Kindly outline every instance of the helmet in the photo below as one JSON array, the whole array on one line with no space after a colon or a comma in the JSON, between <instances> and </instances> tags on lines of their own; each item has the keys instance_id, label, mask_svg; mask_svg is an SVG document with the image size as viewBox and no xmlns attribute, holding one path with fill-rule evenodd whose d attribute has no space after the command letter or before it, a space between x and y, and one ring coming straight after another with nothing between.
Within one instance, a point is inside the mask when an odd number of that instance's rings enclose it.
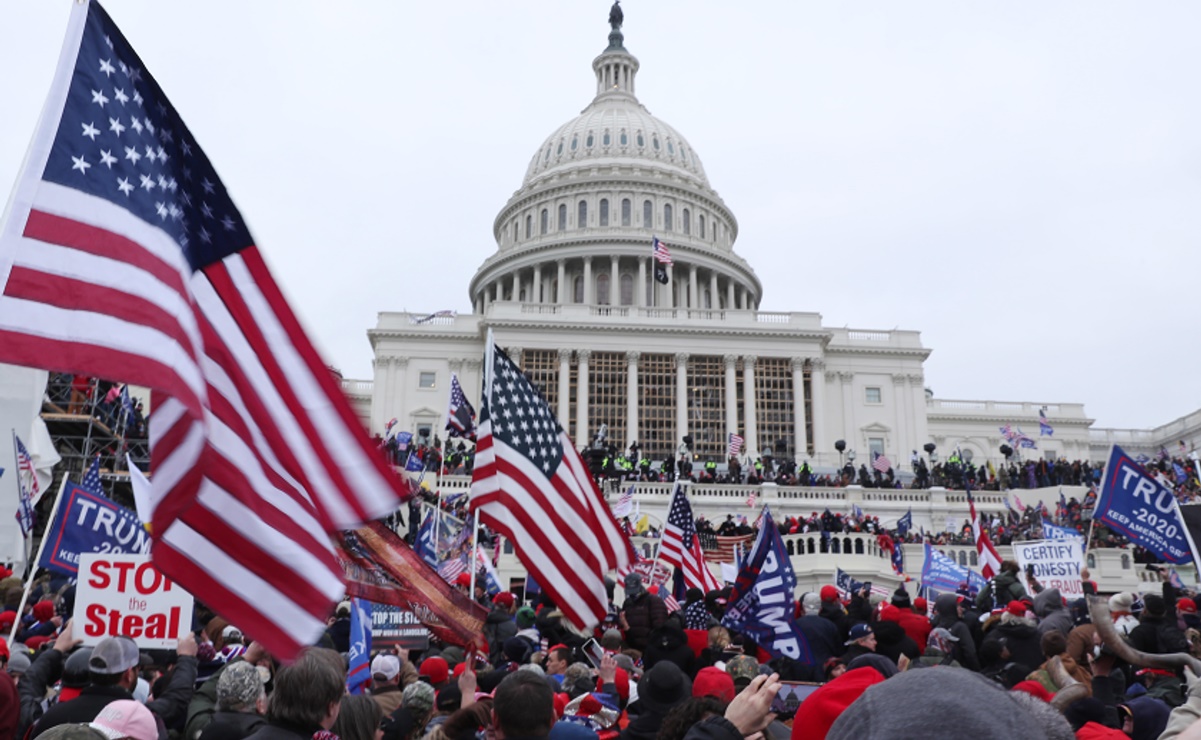
<instances>
[{"instance_id":1,"label":"helmet","mask_svg":"<svg viewBox=\"0 0 1201 740\"><path fill-rule=\"evenodd\" d=\"M89 663L93 650L89 646L73 651L65 662L62 677L62 686L69 688L83 688L90 684Z\"/></svg>"}]
</instances>

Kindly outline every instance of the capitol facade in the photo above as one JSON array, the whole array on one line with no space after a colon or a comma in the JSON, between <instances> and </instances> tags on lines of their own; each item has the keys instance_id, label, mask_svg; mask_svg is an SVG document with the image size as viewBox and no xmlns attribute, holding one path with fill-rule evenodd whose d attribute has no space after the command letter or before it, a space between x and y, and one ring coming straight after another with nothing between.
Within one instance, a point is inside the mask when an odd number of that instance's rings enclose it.
<instances>
[{"instance_id":1,"label":"capitol facade","mask_svg":"<svg viewBox=\"0 0 1201 740\"><path fill-rule=\"evenodd\" d=\"M383 433L387 421L431 438L446 425L450 375L457 374L468 398L478 409L487 329L539 387L562 425L582 448L603 424L619 449L637 439L645 456L663 461L688 434L697 460L724 462L729 433L744 435L748 453L828 467L841 463L837 439L863 463L881 452L901 469L930 442L941 456L958 449L979 463L1002 463L1000 427L1010 423L1038 440L1039 448L1024 455L1102 461L1114 441L1134 452L1154 453L1161 445L1201 442L1201 411L1154 430L1095 430L1082 404L937 399L925 385L924 364L930 354L918 331L831 328L813 311L761 312L762 284L753 267L735 252L739 222L707 178L700 155L675 128L652 115L636 96L639 60L625 48L619 24L613 27L607 48L591 62L596 81L592 99L582 113L555 129L533 154L520 186L494 218L495 253L479 267L468 286L471 314L383 312L368 333L375 355L373 379L342 382L371 433ZM672 258L665 283L655 279L652 238L667 244ZM1040 410L1054 428L1054 436L1038 438Z\"/></svg>"}]
</instances>

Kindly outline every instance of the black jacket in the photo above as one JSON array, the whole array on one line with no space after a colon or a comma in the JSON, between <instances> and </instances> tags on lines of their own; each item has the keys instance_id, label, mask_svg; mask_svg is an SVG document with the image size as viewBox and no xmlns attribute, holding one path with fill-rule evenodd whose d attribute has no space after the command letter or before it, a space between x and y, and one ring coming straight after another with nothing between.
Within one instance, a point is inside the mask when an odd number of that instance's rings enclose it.
<instances>
[{"instance_id":1,"label":"black jacket","mask_svg":"<svg viewBox=\"0 0 1201 740\"><path fill-rule=\"evenodd\" d=\"M901 655L907 655L911 660L915 660L921 656L921 651L913 639L909 637L898 623L882 620L873 625L877 641L875 652L890 659L897 664Z\"/></svg>"},{"instance_id":2,"label":"black jacket","mask_svg":"<svg viewBox=\"0 0 1201 740\"><path fill-rule=\"evenodd\" d=\"M513 615L502 609L494 609L486 616L483 633L488 642L489 650L489 662L495 665L503 656L503 645L506 640L517 635L517 627Z\"/></svg>"},{"instance_id":3,"label":"black jacket","mask_svg":"<svg viewBox=\"0 0 1201 740\"><path fill-rule=\"evenodd\" d=\"M1037 627L1029 620L1023 618L999 623L990 629L984 639L983 644L1001 641L1010 653L1009 661L1026 666L1028 672L1032 672L1038 668L1045 659L1041 650L1040 637Z\"/></svg>"},{"instance_id":4,"label":"black jacket","mask_svg":"<svg viewBox=\"0 0 1201 740\"><path fill-rule=\"evenodd\" d=\"M638 595L632 598L628 598L623 604L622 609L628 627L625 637L627 644L632 648L642 651L646 650L650 633L664 623L668 616L665 604L661 598L644 590Z\"/></svg>"},{"instance_id":5,"label":"black jacket","mask_svg":"<svg viewBox=\"0 0 1201 740\"><path fill-rule=\"evenodd\" d=\"M687 635L678 627L673 619L652 632L648 638L646 650L643 655L643 665L646 670L650 670L657 662L668 661L676 664L687 676L695 675L695 655L688 643Z\"/></svg>"},{"instance_id":6,"label":"black jacket","mask_svg":"<svg viewBox=\"0 0 1201 740\"><path fill-rule=\"evenodd\" d=\"M315 733L321 729L319 726L307 729L285 725L266 722L246 738L256 740L310 740Z\"/></svg>"},{"instance_id":7,"label":"black jacket","mask_svg":"<svg viewBox=\"0 0 1201 740\"><path fill-rule=\"evenodd\" d=\"M201 733L199 740L242 740L253 733L265 724L266 720L256 713L251 713L227 711L219 711L214 714L211 721Z\"/></svg>"}]
</instances>

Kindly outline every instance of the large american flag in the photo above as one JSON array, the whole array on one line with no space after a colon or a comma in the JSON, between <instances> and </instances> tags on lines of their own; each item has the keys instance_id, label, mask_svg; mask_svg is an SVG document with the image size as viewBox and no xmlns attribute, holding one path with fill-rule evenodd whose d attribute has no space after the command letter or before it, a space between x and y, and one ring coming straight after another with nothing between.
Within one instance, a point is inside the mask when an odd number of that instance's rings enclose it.
<instances>
[{"instance_id":1,"label":"large american flag","mask_svg":"<svg viewBox=\"0 0 1201 740\"><path fill-rule=\"evenodd\" d=\"M659 555L661 561L678 568L683 572L686 586L699 588L705 593L722 588L722 585L705 564L705 559L700 539L697 535L693 515L682 486L677 481L660 545Z\"/></svg>"},{"instance_id":2,"label":"large american flag","mask_svg":"<svg viewBox=\"0 0 1201 740\"><path fill-rule=\"evenodd\" d=\"M154 560L162 571L281 658L288 659L319 636L344 586L328 533L392 512L407 492L368 443L367 435L273 280L241 216L209 160L129 43L97 2L73 3L65 47L27 161L15 188L10 215L0 231L0 361L135 383L152 389L155 404L151 418Z\"/></svg>"},{"instance_id":3,"label":"large american flag","mask_svg":"<svg viewBox=\"0 0 1201 740\"><path fill-rule=\"evenodd\" d=\"M667 245L661 241L657 237L653 237L653 256L656 261L665 265L672 265L673 263L670 251Z\"/></svg>"},{"instance_id":4,"label":"large american flag","mask_svg":"<svg viewBox=\"0 0 1201 740\"><path fill-rule=\"evenodd\" d=\"M727 453L728 457L736 457L740 452L744 443L744 437L735 433L731 432L728 437L728 446Z\"/></svg>"},{"instance_id":5,"label":"large american flag","mask_svg":"<svg viewBox=\"0 0 1201 740\"><path fill-rule=\"evenodd\" d=\"M883 474L888 472L892 468L892 464L889 458L882 453L875 453L872 465L874 469Z\"/></svg>"},{"instance_id":6,"label":"large american flag","mask_svg":"<svg viewBox=\"0 0 1201 740\"><path fill-rule=\"evenodd\" d=\"M974 499L969 485L966 489L969 506L971 532L978 553L981 572L985 579L990 579L1000 572L1001 559L987 532L982 527L974 505Z\"/></svg>"},{"instance_id":7,"label":"large american flag","mask_svg":"<svg viewBox=\"0 0 1201 740\"><path fill-rule=\"evenodd\" d=\"M480 522L510 538L520 560L573 624L585 630L600 622L609 607L603 578L611 570L629 566L630 547L581 458L542 397L510 359L489 340L490 372L486 373L471 494L473 508L480 513Z\"/></svg>"},{"instance_id":8,"label":"large american flag","mask_svg":"<svg viewBox=\"0 0 1201 740\"><path fill-rule=\"evenodd\" d=\"M476 412L466 398L458 379L457 374L452 373L447 426L446 424L447 437L462 437L475 440L476 436Z\"/></svg>"}]
</instances>

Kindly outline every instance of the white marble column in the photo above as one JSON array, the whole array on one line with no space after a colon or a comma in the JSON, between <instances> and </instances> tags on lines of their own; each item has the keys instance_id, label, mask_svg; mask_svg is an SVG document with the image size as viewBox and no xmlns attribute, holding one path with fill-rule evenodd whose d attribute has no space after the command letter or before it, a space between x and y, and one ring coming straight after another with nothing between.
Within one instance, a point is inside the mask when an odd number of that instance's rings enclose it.
<instances>
[{"instance_id":1,"label":"white marble column","mask_svg":"<svg viewBox=\"0 0 1201 740\"><path fill-rule=\"evenodd\" d=\"M583 281L584 285L583 298L584 305L591 305L595 304L595 291L592 276L592 257L584 257L583 264Z\"/></svg>"},{"instance_id":2,"label":"white marble column","mask_svg":"<svg viewBox=\"0 0 1201 740\"><path fill-rule=\"evenodd\" d=\"M794 460L799 465L808 458L807 446L808 444L805 414L805 398L803 378L805 358L801 357L794 357L789 361L792 372L794 410Z\"/></svg>"},{"instance_id":3,"label":"white marble column","mask_svg":"<svg viewBox=\"0 0 1201 740\"><path fill-rule=\"evenodd\" d=\"M385 392L386 388L387 368L390 362L387 358L380 357L373 360L373 387L369 433L374 434L378 433L382 435L384 427L388 419L384 419Z\"/></svg>"},{"instance_id":4,"label":"white marble column","mask_svg":"<svg viewBox=\"0 0 1201 740\"><path fill-rule=\"evenodd\" d=\"M734 280L727 278L726 285L726 291L727 295L726 302L726 306L728 310L732 310L736 308L735 299L735 289Z\"/></svg>"},{"instance_id":5,"label":"white marble column","mask_svg":"<svg viewBox=\"0 0 1201 740\"><path fill-rule=\"evenodd\" d=\"M409 363L409 357L392 357L391 361L392 369L388 371L388 379L386 386L385 416L383 424L393 417L397 418L402 430L409 429L409 421L405 416L406 411L405 402L407 387L407 367Z\"/></svg>"},{"instance_id":6,"label":"white marble column","mask_svg":"<svg viewBox=\"0 0 1201 740\"><path fill-rule=\"evenodd\" d=\"M646 303L647 258L639 258L638 259L638 274L635 289L636 294L635 299L635 305L639 307L645 307Z\"/></svg>"},{"instance_id":7,"label":"white marble column","mask_svg":"<svg viewBox=\"0 0 1201 740\"><path fill-rule=\"evenodd\" d=\"M697 267L694 265L689 265L689 272L688 301L688 308L695 309L699 307L698 295L699 285L698 287Z\"/></svg>"},{"instance_id":8,"label":"white marble column","mask_svg":"<svg viewBox=\"0 0 1201 740\"><path fill-rule=\"evenodd\" d=\"M826 381L825 370L826 364L823 358L813 356L809 361L811 381L812 407L813 426L812 430L815 455L818 461L827 459L830 451L826 448L832 443L828 438L826 427L825 402Z\"/></svg>"},{"instance_id":9,"label":"white marble column","mask_svg":"<svg viewBox=\"0 0 1201 740\"><path fill-rule=\"evenodd\" d=\"M533 270L533 280L531 293L528 300L532 303L542 303L542 279L541 264L536 264Z\"/></svg>"},{"instance_id":10,"label":"white marble column","mask_svg":"<svg viewBox=\"0 0 1201 740\"><path fill-rule=\"evenodd\" d=\"M676 379L676 437L672 449L677 448L683 436L688 434L688 390L687 375L688 353L677 353L674 357L677 374Z\"/></svg>"},{"instance_id":11,"label":"white marble column","mask_svg":"<svg viewBox=\"0 0 1201 740\"><path fill-rule=\"evenodd\" d=\"M908 391L908 383L906 375L898 373L892 375L893 385L891 403L894 414L894 427L893 449L891 459L895 467L907 460L911 450L911 441L909 429L909 415L906 397L910 395Z\"/></svg>"},{"instance_id":12,"label":"white marble column","mask_svg":"<svg viewBox=\"0 0 1201 740\"><path fill-rule=\"evenodd\" d=\"M626 352L627 362L627 440L618 441L618 445L639 439L639 401L638 378L638 365L640 358L640 352L632 350Z\"/></svg>"},{"instance_id":13,"label":"white marble column","mask_svg":"<svg viewBox=\"0 0 1201 740\"><path fill-rule=\"evenodd\" d=\"M718 309L720 304L720 300L718 292L718 279L716 271L710 271L710 308L714 309ZM701 303L701 307L704 307L704 303L702 299Z\"/></svg>"},{"instance_id":14,"label":"white marble column","mask_svg":"<svg viewBox=\"0 0 1201 740\"><path fill-rule=\"evenodd\" d=\"M660 286L665 297L665 299L660 305L665 308L675 308L674 293L676 276L675 275L674 265L665 265L668 278L668 284Z\"/></svg>"},{"instance_id":15,"label":"white marble column","mask_svg":"<svg viewBox=\"0 0 1201 740\"><path fill-rule=\"evenodd\" d=\"M743 359L744 373L744 418L746 427L745 440L747 448L752 454L757 456L761 455L757 435L756 397L755 388L755 377L754 372L757 359L754 355L744 355Z\"/></svg>"},{"instance_id":16,"label":"white marble column","mask_svg":"<svg viewBox=\"0 0 1201 740\"><path fill-rule=\"evenodd\" d=\"M570 366L572 353L572 349L560 348L558 352L559 364L557 418L562 429L569 432L570 428Z\"/></svg>"},{"instance_id":17,"label":"white marble column","mask_svg":"<svg viewBox=\"0 0 1201 740\"><path fill-rule=\"evenodd\" d=\"M519 299L519 292L520 288L519 275L519 271L515 270L511 274L511 285L510 289L511 291L510 300L516 303Z\"/></svg>"},{"instance_id":18,"label":"white marble column","mask_svg":"<svg viewBox=\"0 0 1201 740\"><path fill-rule=\"evenodd\" d=\"M563 259L556 260L557 266L557 289L555 298L555 302L560 305L566 303L567 287L566 281L565 260Z\"/></svg>"},{"instance_id":19,"label":"white marble column","mask_svg":"<svg viewBox=\"0 0 1201 740\"><path fill-rule=\"evenodd\" d=\"M724 387L727 440L730 433L739 433L737 418L736 365L738 357L733 354L724 355L725 371Z\"/></svg>"},{"instance_id":20,"label":"white marble column","mask_svg":"<svg viewBox=\"0 0 1201 740\"><path fill-rule=\"evenodd\" d=\"M584 447L590 442L589 429L589 364L591 351L587 349L576 350L577 358L577 381L576 438L577 447Z\"/></svg>"},{"instance_id":21,"label":"white marble column","mask_svg":"<svg viewBox=\"0 0 1201 740\"><path fill-rule=\"evenodd\" d=\"M843 406L842 432L844 440L846 440L848 449L855 449L861 456L867 452L859 447L858 433L856 429L853 387L854 373L846 371L841 371L837 374L840 381L842 406Z\"/></svg>"},{"instance_id":22,"label":"white marble column","mask_svg":"<svg viewBox=\"0 0 1201 740\"><path fill-rule=\"evenodd\" d=\"M608 294L609 305L614 306L620 305L620 299L619 282L620 278L619 269L619 257L611 254L610 265L609 296Z\"/></svg>"}]
</instances>

